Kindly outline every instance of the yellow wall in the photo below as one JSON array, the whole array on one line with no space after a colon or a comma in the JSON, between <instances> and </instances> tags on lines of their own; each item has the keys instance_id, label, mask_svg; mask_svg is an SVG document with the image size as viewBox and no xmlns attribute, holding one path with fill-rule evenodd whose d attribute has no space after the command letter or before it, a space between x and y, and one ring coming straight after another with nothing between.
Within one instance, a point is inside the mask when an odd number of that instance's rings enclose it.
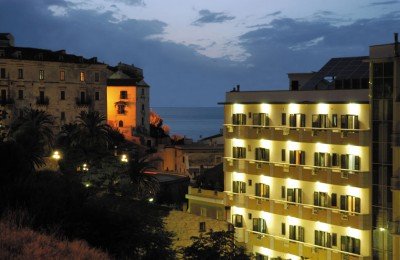
<instances>
[{"instance_id":1,"label":"yellow wall","mask_svg":"<svg viewBox=\"0 0 400 260\"><path fill-rule=\"evenodd\" d=\"M137 123L136 116L136 87L132 86L107 86L107 123L114 128L118 128L123 135L129 140L133 140L132 131L132 127L136 127ZM118 109L115 103L119 101L124 101L128 104L125 108L125 114L118 114ZM127 99L120 99L120 91L127 91ZM123 127L118 127L118 124L121 119L123 122Z\"/></svg>"}]
</instances>

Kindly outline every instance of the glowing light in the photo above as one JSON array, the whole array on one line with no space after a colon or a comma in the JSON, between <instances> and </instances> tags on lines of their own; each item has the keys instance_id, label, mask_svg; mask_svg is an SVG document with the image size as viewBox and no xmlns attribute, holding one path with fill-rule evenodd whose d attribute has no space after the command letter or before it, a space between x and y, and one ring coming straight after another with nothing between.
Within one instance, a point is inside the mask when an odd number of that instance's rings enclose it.
<instances>
[{"instance_id":1,"label":"glowing light","mask_svg":"<svg viewBox=\"0 0 400 260\"><path fill-rule=\"evenodd\" d=\"M245 174L243 173L233 172L233 181L243 181L244 183L245 179Z\"/></svg>"},{"instance_id":2,"label":"glowing light","mask_svg":"<svg viewBox=\"0 0 400 260\"><path fill-rule=\"evenodd\" d=\"M320 103L317 106L317 112L320 114L328 114L329 112L329 106L328 104Z\"/></svg>"},{"instance_id":3,"label":"glowing light","mask_svg":"<svg viewBox=\"0 0 400 260\"><path fill-rule=\"evenodd\" d=\"M353 187L349 185L346 188L346 193L349 195L357 197L360 197L361 193L361 189L359 188Z\"/></svg>"},{"instance_id":4,"label":"glowing light","mask_svg":"<svg viewBox=\"0 0 400 260\"><path fill-rule=\"evenodd\" d=\"M361 108L360 104L350 103L347 106L347 113L353 115L359 115L360 113Z\"/></svg>"},{"instance_id":5,"label":"glowing light","mask_svg":"<svg viewBox=\"0 0 400 260\"><path fill-rule=\"evenodd\" d=\"M154 198L149 198L148 200L151 204L154 200Z\"/></svg>"},{"instance_id":6,"label":"glowing light","mask_svg":"<svg viewBox=\"0 0 400 260\"><path fill-rule=\"evenodd\" d=\"M56 160L62 159L61 158L61 153L60 155L59 151L54 151L51 157Z\"/></svg>"},{"instance_id":7,"label":"glowing light","mask_svg":"<svg viewBox=\"0 0 400 260\"><path fill-rule=\"evenodd\" d=\"M361 231L350 227L347 227L346 230L347 235L355 238L361 238Z\"/></svg>"},{"instance_id":8,"label":"glowing light","mask_svg":"<svg viewBox=\"0 0 400 260\"><path fill-rule=\"evenodd\" d=\"M381 228L383 227L379 228L379 229L381 232L385 231L385 228Z\"/></svg>"},{"instance_id":9,"label":"glowing light","mask_svg":"<svg viewBox=\"0 0 400 260\"><path fill-rule=\"evenodd\" d=\"M269 223L272 221L272 217L271 213L270 213L263 211L262 210L261 214L260 214L263 219L265 219L266 222Z\"/></svg>"},{"instance_id":10,"label":"glowing light","mask_svg":"<svg viewBox=\"0 0 400 260\"><path fill-rule=\"evenodd\" d=\"M346 149L348 154L360 156L361 154L361 147L357 146L349 145L347 145L347 149Z\"/></svg>"},{"instance_id":11,"label":"glowing light","mask_svg":"<svg viewBox=\"0 0 400 260\"><path fill-rule=\"evenodd\" d=\"M232 138L232 145L235 147L245 147L245 144L244 140L240 139L238 139L234 138L233 140Z\"/></svg>"},{"instance_id":12,"label":"glowing light","mask_svg":"<svg viewBox=\"0 0 400 260\"><path fill-rule=\"evenodd\" d=\"M260 181L263 183L270 185L270 189L271 187L272 182L273 184L272 179L270 176L261 175L260 177Z\"/></svg>"},{"instance_id":13,"label":"glowing light","mask_svg":"<svg viewBox=\"0 0 400 260\"><path fill-rule=\"evenodd\" d=\"M301 183L297 180L291 179L292 178L287 178L286 180L286 184L287 186L292 188L297 187L299 187L299 183Z\"/></svg>"},{"instance_id":14,"label":"glowing light","mask_svg":"<svg viewBox=\"0 0 400 260\"><path fill-rule=\"evenodd\" d=\"M259 250L257 251L263 255L267 256L271 256L272 254L272 250L264 247L258 247Z\"/></svg>"},{"instance_id":15,"label":"glowing light","mask_svg":"<svg viewBox=\"0 0 400 260\"><path fill-rule=\"evenodd\" d=\"M288 110L290 114L295 114L299 113L300 109L300 105L299 104L295 104L291 103L290 105L289 103Z\"/></svg>"},{"instance_id":16,"label":"glowing light","mask_svg":"<svg viewBox=\"0 0 400 260\"><path fill-rule=\"evenodd\" d=\"M316 229L318 230L327 232L330 231L331 226L328 224L321 222L317 221L315 224Z\"/></svg>"},{"instance_id":17,"label":"glowing light","mask_svg":"<svg viewBox=\"0 0 400 260\"><path fill-rule=\"evenodd\" d=\"M316 185L316 190L320 192L328 192L329 190L329 185L324 183L322 183L318 181L314 184Z\"/></svg>"},{"instance_id":18,"label":"glowing light","mask_svg":"<svg viewBox=\"0 0 400 260\"><path fill-rule=\"evenodd\" d=\"M263 149L264 148L270 149L271 145L271 141L269 140L261 139L260 141L260 145Z\"/></svg>"},{"instance_id":19,"label":"glowing light","mask_svg":"<svg viewBox=\"0 0 400 260\"><path fill-rule=\"evenodd\" d=\"M233 104L233 113L236 114L240 113L244 113L244 105L240 104Z\"/></svg>"},{"instance_id":20,"label":"glowing light","mask_svg":"<svg viewBox=\"0 0 400 260\"><path fill-rule=\"evenodd\" d=\"M288 215L287 220L288 224L291 225L298 225L300 224L300 220L296 218L289 216Z\"/></svg>"},{"instance_id":21,"label":"glowing light","mask_svg":"<svg viewBox=\"0 0 400 260\"><path fill-rule=\"evenodd\" d=\"M122 154L121 158L121 162L127 163L128 162L128 158L126 154Z\"/></svg>"},{"instance_id":22,"label":"glowing light","mask_svg":"<svg viewBox=\"0 0 400 260\"><path fill-rule=\"evenodd\" d=\"M269 104L263 104L259 105L261 106L261 112L264 113L269 114L271 110L271 105Z\"/></svg>"},{"instance_id":23,"label":"glowing light","mask_svg":"<svg viewBox=\"0 0 400 260\"><path fill-rule=\"evenodd\" d=\"M87 164L85 162L82 166L82 171L86 172L89 171L89 168Z\"/></svg>"},{"instance_id":24,"label":"glowing light","mask_svg":"<svg viewBox=\"0 0 400 260\"><path fill-rule=\"evenodd\" d=\"M330 145L321 143L316 143L316 150L317 152L328 153L330 152L330 147L331 149Z\"/></svg>"},{"instance_id":25,"label":"glowing light","mask_svg":"<svg viewBox=\"0 0 400 260\"><path fill-rule=\"evenodd\" d=\"M243 216L246 210L244 209L246 208L242 208L234 206L232 208L232 214L238 214Z\"/></svg>"},{"instance_id":26,"label":"glowing light","mask_svg":"<svg viewBox=\"0 0 400 260\"><path fill-rule=\"evenodd\" d=\"M290 150L300 150L300 144L297 142L288 141L287 144L287 149Z\"/></svg>"}]
</instances>

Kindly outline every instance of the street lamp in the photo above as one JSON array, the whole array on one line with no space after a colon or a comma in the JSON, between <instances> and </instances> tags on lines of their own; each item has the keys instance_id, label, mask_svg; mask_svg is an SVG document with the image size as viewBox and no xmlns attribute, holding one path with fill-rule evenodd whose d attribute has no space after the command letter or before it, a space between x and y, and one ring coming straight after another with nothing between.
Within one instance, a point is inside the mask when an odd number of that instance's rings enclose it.
<instances>
[{"instance_id":1,"label":"street lamp","mask_svg":"<svg viewBox=\"0 0 400 260\"><path fill-rule=\"evenodd\" d=\"M61 159L61 155L59 151L55 150L52 155L51 157L56 160L57 160L57 161Z\"/></svg>"},{"instance_id":2,"label":"street lamp","mask_svg":"<svg viewBox=\"0 0 400 260\"><path fill-rule=\"evenodd\" d=\"M126 154L122 154L121 158L121 162L126 163L128 162L128 156Z\"/></svg>"}]
</instances>

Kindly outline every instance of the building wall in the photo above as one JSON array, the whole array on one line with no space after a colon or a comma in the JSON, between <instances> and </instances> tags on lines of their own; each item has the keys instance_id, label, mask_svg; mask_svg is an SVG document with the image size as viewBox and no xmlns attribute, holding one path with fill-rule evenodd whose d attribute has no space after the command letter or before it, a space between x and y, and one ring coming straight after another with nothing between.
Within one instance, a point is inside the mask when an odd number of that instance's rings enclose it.
<instances>
[{"instance_id":1,"label":"building wall","mask_svg":"<svg viewBox=\"0 0 400 260\"><path fill-rule=\"evenodd\" d=\"M8 112L8 118L2 122L5 124L9 124L11 120L19 116L23 108L31 108L44 110L54 117L55 121L55 130L59 131L60 125L74 122L81 111L97 110L105 116L106 92L106 82L109 72L105 64L88 64L56 62L9 59L0 59L0 68L4 68L6 72L6 78L0 78L0 90L5 90L8 96L15 102L11 105L0 107ZM37 104L37 99L40 95L40 91L44 91L44 96L48 100L48 104ZM76 100L81 98L81 92L84 92L86 100L81 104ZM60 80L60 71L65 71L65 80ZM18 72L19 68L23 70L23 78L19 78ZM39 76L40 70L44 70L44 78L40 80ZM84 81L79 80L81 71L85 74ZM99 74L99 81L95 82L95 73ZM61 91L65 91L65 99L61 99ZM65 115L65 121L60 117L63 112ZM22 98L19 97L19 91L23 92ZM95 100L97 94L99 99Z\"/></svg>"}]
</instances>

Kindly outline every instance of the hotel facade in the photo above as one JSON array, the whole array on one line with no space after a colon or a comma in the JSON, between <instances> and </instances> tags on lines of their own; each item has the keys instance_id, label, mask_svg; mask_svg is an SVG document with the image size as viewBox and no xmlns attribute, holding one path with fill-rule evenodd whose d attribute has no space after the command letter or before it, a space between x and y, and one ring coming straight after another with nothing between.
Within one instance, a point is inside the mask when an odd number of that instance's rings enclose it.
<instances>
[{"instance_id":1,"label":"hotel facade","mask_svg":"<svg viewBox=\"0 0 400 260\"><path fill-rule=\"evenodd\" d=\"M235 238L259 259L400 259L400 152L400 63L398 42L396 34L394 44L371 46L369 56L331 59L318 73L290 73L290 91L240 91L239 87L226 94L224 131L225 143L224 166L225 198L223 203L230 207L228 218L235 228Z\"/></svg>"}]
</instances>

